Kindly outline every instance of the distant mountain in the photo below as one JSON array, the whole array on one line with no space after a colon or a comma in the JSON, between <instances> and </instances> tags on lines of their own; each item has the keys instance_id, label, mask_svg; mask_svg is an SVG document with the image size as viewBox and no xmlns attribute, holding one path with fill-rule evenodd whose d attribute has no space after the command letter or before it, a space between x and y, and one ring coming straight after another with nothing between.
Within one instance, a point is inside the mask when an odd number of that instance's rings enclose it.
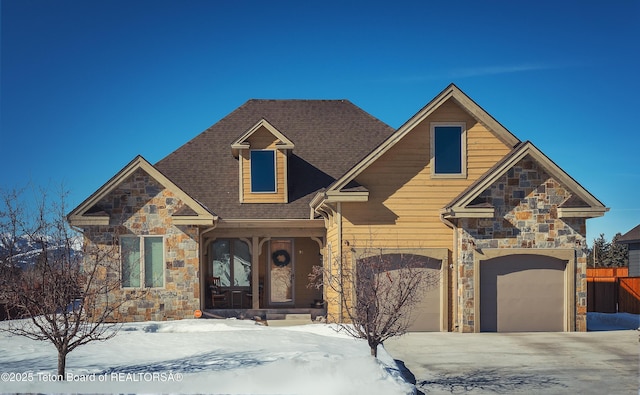
<instances>
[{"instance_id":1,"label":"distant mountain","mask_svg":"<svg viewBox=\"0 0 640 395\"><path fill-rule=\"evenodd\" d=\"M42 253L42 247L40 243L36 242L27 235L20 236L14 239L10 234L0 234L0 262L8 262L7 256L12 255L11 262L16 265L24 269L34 264ZM63 242L55 241L52 237L44 236L48 244L47 249L50 254L58 254L65 253L66 247ZM71 241L71 253L73 258L81 258L82 250L82 235L74 237ZM11 245L13 248L13 252L11 252Z\"/></svg>"}]
</instances>

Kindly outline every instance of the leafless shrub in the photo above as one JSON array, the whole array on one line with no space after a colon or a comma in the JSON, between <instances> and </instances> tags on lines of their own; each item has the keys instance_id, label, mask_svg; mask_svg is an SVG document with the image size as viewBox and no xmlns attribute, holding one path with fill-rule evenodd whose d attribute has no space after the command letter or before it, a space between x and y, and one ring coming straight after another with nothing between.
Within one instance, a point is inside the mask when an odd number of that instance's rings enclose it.
<instances>
[{"instance_id":1,"label":"leafless shrub","mask_svg":"<svg viewBox=\"0 0 640 395\"><path fill-rule=\"evenodd\" d=\"M335 259L331 265L314 267L309 277L311 286L319 288L324 286L329 305L339 306L338 313L330 314L330 320L340 323L340 328L353 337L367 340L372 356L377 357L377 347L387 339L405 334L412 323L412 311L421 300L427 290L437 286L440 281L440 275L425 269L429 258L419 255L386 249L367 248L361 251L353 247L348 254Z\"/></svg>"}]
</instances>

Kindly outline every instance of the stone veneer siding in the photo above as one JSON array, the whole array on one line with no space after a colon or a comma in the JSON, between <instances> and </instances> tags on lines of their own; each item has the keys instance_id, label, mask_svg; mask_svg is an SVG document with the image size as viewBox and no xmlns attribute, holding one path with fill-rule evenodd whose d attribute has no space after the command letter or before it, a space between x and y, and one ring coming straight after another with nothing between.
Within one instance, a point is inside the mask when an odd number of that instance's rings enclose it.
<instances>
[{"instance_id":1,"label":"stone veneer siding","mask_svg":"<svg viewBox=\"0 0 640 395\"><path fill-rule=\"evenodd\" d=\"M474 268L475 250L499 248L548 248L574 249L576 253L575 268L576 312L575 331L586 331L587 288L586 283L586 222L584 218L558 218L557 208L571 196L570 192L528 157L525 157L482 194L476 201L490 203L495 207L495 217L486 219L476 218L461 219L458 223L458 248L459 254L458 279L458 313L457 322L462 332L474 332Z\"/></svg>"},{"instance_id":2,"label":"stone veneer siding","mask_svg":"<svg viewBox=\"0 0 640 395\"><path fill-rule=\"evenodd\" d=\"M179 319L192 317L195 310L200 308L200 301L198 228L194 226L177 226L172 224L172 215L184 205L171 191L165 189L144 171L138 169L133 175L123 182L105 198L96 205L110 215L110 224L106 226L86 226L85 231L85 243L107 249L123 235L137 235L164 236L165 275L163 288L152 288L145 291L141 289L121 289L110 295L120 300L129 300L110 317L114 321L123 322ZM112 267L120 267L119 256ZM120 277L120 272L106 274L114 277Z\"/></svg>"}]
</instances>

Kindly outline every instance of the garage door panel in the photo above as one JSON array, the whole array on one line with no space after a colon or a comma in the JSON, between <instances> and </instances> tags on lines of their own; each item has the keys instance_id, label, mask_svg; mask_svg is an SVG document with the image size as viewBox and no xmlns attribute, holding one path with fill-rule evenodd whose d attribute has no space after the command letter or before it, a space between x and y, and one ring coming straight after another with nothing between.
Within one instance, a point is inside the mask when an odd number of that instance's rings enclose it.
<instances>
[{"instance_id":1,"label":"garage door panel","mask_svg":"<svg viewBox=\"0 0 640 395\"><path fill-rule=\"evenodd\" d=\"M420 299L413 307L410 314L411 323L408 330L413 332L420 331L440 331L441 311L442 306L441 295L441 288L443 285L441 279L441 272L442 266L441 261L426 257L414 255L411 259L419 269L413 268L412 270L422 272L422 278L426 280ZM395 280L398 275L393 269L383 274Z\"/></svg>"},{"instance_id":2,"label":"garage door panel","mask_svg":"<svg viewBox=\"0 0 640 395\"><path fill-rule=\"evenodd\" d=\"M441 283L437 286L428 287L425 291L421 299L412 310L412 323L409 328L410 331L440 331L440 327L441 293L440 287L442 286ZM440 264L438 264L437 268L421 269L429 272L426 276L440 276Z\"/></svg>"},{"instance_id":3,"label":"garage door panel","mask_svg":"<svg viewBox=\"0 0 640 395\"><path fill-rule=\"evenodd\" d=\"M480 319L481 331L506 332L531 331L562 331L564 327L565 305L565 273L566 261L550 257L537 255L513 255L483 261L480 267Z\"/></svg>"}]
</instances>

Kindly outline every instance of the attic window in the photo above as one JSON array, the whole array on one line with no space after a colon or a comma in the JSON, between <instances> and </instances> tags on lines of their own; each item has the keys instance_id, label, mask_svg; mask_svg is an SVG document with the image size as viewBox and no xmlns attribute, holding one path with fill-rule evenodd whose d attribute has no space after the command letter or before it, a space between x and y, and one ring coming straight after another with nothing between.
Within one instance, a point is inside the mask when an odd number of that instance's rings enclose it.
<instances>
[{"instance_id":1,"label":"attic window","mask_svg":"<svg viewBox=\"0 0 640 395\"><path fill-rule=\"evenodd\" d=\"M431 141L432 175L438 177L466 177L466 132L464 123L432 123L431 128Z\"/></svg>"},{"instance_id":2,"label":"attic window","mask_svg":"<svg viewBox=\"0 0 640 395\"><path fill-rule=\"evenodd\" d=\"M276 193L276 176L275 151L271 150L251 150L250 155L251 181L251 193Z\"/></svg>"}]
</instances>

